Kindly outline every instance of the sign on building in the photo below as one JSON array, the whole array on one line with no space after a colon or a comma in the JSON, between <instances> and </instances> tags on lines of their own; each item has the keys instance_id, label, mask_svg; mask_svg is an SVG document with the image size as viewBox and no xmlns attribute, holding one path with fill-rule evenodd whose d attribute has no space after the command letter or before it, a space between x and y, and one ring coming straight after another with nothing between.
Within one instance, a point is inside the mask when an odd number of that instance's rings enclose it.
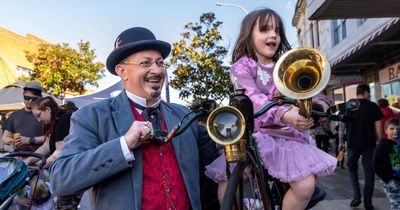
<instances>
[{"instance_id":1,"label":"sign on building","mask_svg":"<svg viewBox=\"0 0 400 210\"><path fill-rule=\"evenodd\" d=\"M400 62L399 62L395 64L385 68L379 71L379 78L380 84L384 84L395 80L399 80L400 78Z\"/></svg>"}]
</instances>

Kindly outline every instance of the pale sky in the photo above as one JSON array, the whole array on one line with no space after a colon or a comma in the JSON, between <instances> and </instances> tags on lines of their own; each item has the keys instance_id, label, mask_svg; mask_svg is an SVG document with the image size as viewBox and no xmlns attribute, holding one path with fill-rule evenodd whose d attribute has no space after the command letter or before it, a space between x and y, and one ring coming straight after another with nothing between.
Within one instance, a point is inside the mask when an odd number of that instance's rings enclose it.
<instances>
[{"instance_id":1,"label":"pale sky","mask_svg":"<svg viewBox=\"0 0 400 210\"><path fill-rule=\"evenodd\" d=\"M0 26L23 36L30 33L52 43L68 43L71 47L76 47L79 40L89 41L96 52L98 61L105 63L107 56L113 49L113 44L119 33L126 29L137 26L145 27L151 30L158 39L172 43L178 41L186 23L191 22L198 22L201 14L209 12L215 13L217 20L223 22L220 30L224 40L221 45L230 47L228 52L231 52L239 31L240 23L245 14L240 8L229 6L215 6L216 2L239 5L249 11L259 8L268 7L274 10L283 17L286 28L286 34L290 43L296 42L296 30L291 24L296 2L295 0L209 0L171 0L167 1L147 0L142 1L130 0L33 0L14 0L10 1L2 1L0 9ZM118 81L118 77L106 73L106 78L101 80L99 89L103 89ZM177 91L171 91L171 102L183 103L177 99Z\"/></svg>"}]
</instances>

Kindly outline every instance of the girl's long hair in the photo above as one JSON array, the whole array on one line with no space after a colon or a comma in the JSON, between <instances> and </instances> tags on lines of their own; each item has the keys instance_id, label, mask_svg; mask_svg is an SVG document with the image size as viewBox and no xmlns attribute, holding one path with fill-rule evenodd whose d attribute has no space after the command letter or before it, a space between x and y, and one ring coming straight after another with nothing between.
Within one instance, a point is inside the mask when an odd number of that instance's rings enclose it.
<instances>
[{"instance_id":1,"label":"girl's long hair","mask_svg":"<svg viewBox=\"0 0 400 210\"><path fill-rule=\"evenodd\" d=\"M285 32L284 25L282 19L279 14L272 10L273 9L266 8L262 9L256 10L248 14L243 20L241 26L240 32L232 54L232 64L241 58L241 57L246 56L251 58L256 61L258 61L256 55L252 38L252 32L258 20L259 22L259 30L264 32L267 28L267 23L273 18L277 26L281 40L280 44L275 55L273 56L272 60L276 62L282 54L286 52L291 49L290 45L286 37Z\"/></svg>"},{"instance_id":2,"label":"girl's long hair","mask_svg":"<svg viewBox=\"0 0 400 210\"><path fill-rule=\"evenodd\" d=\"M43 131L46 136L51 133L54 129L56 124L57 119L59 119L64 113L64 111L62 111L56 102L51 96L46 96L48 97L43 97L38 99L35 101L34 102L32 108L34 108L42 111L46 110L47 107L49 107L51 111L51 115L50 122L48 123L44 123L43 126Z\"/></svg>"}]
</instances>

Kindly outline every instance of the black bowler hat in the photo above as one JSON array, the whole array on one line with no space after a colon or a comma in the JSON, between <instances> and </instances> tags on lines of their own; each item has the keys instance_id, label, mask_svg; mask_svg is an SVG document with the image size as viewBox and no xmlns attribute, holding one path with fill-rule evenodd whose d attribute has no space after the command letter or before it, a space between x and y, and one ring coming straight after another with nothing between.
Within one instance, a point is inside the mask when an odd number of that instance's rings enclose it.
<instances>
[{"instance_id":1,"label":"black bowler hat","mask_svg":"<svg viewBox=\"0 0 400 210\"><path fill-rule=\"evenodd\" d=\"M134 53L145 50L150 50L154 49L159 51L164 59L168 56L171 50L171 46L169 43L159 40L157 40L153 33L149 30L145 28L139 27L135 27L126 30L121 33L117 38L114 44L114 49L108 57L106 62L106 66L110 73L116 75L115 66L119 63L124 59Z\"/></svg>"}]
</instances>

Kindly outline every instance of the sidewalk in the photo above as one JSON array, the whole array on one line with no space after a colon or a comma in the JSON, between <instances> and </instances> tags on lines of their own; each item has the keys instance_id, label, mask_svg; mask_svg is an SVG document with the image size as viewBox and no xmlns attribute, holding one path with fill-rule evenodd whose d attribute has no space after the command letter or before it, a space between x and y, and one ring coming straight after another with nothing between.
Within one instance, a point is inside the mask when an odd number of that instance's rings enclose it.
<instances>
[{"instance_id":1,"label":"sidewalk","mask_svg":"<svg viewBox=\"0 0 400 210\"><path fill-rule=\"evenodd\" d=\"M360 210L364 209L362 202L359 207L355 208L348 207L353 197L352 187L351 186L349 174L347 169L336 168L335 172L331 175L319 179L317 185L325 189L327 193L327 197L316 206L311 209L316 210ZM390 210L390 205L389 201L386 197L379 181L379 177L375 176L375 185L373 197L373 204L376 210ZM364 180L363 172L362 171L362 167L359 167L359 177L361 193L363 194ZM361 166L361 164L358 165Z\"/></svg>"}]
</instances>

